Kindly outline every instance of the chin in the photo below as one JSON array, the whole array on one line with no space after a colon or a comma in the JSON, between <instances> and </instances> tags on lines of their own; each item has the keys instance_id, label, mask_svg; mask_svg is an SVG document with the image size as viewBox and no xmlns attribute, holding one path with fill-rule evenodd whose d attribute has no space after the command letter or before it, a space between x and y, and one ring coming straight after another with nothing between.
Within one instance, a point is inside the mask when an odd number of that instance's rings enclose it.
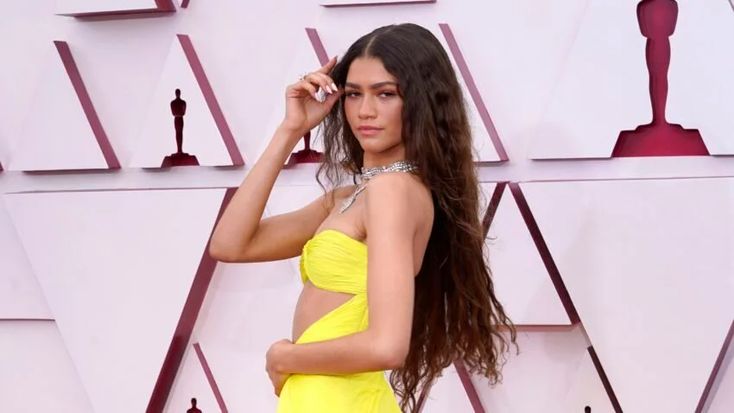
<instances>
[{"instance_id":1,"label":"chin","mask_svg":"<svg viewBox=\"0 0 734 413\"><path fill-rule=\"evenodd\" d=\"M390 149L393 146L375 143L367 143L366 145L362 145L362 148L365 153L375 154L379 154L384 152Z\"/></svg>"}]
</instances>

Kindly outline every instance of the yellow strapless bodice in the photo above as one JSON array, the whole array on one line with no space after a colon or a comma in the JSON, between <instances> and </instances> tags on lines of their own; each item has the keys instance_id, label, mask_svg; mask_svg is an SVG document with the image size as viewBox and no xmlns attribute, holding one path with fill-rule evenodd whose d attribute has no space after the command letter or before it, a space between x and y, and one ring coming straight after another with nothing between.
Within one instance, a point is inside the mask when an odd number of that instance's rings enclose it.
<instances>
[{"instance_id":1,"label":"yellow strapless bodice","mask_svg":"<svg viewBox=\"0 0 734 413\"><path fill-rule=\"evenodd\" d=\"M307 327L295 343L302 344L329 340L363 331L369 326L369 314L367 302L367 245L337 230L327 229L318 233L304 245L300 262L301 279L305 283L308 279L319 289L352 294L351 298ZM371 371L344 375L293 374L288 377L280 394L277 413L349 412L372 413L400 413L399 405L383 371Z\"/></svg>"},{"instance_id":2,"label":"yellow strapless bodice","mask_svg":"<svg viewBox=\"0 0 734 413\"><path fill-rule=\"evenodd\" d=\"M305 244L302 252L300 264L301 279L304 283L309 279L316 287L326 290L345 293L358 294L366 293L367 271L367 245L339 231L331 229L326 229L317 234Z\"/></svg>"}]
</instances>

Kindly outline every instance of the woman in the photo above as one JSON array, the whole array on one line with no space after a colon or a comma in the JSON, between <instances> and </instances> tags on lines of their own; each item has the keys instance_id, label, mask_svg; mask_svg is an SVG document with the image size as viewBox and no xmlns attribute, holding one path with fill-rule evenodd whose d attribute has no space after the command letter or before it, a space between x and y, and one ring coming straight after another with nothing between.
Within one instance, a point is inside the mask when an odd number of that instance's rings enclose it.
<instances>
[{"instance_id":1,"label":"woman","mask_svg":"<svg viewBox=\"0 0 734 413\"><path fill-rule=\"evenodd\" d=\"M286 115L268 146L230 202L212 236L210 254L219 261L240 262L278 260L301 255L301 275L304 285L294 316L293 339L276 341L267 352L266 368L279 399L278 412L394 412L415 410L417 394L457 358L461 358L472 372L496 381L508 342L498 329L505 327L514 343L514 328L496 298L483 255L483 233L478 214L478 184L472 158L471 134L459 85L448 56L436 38L427 30L412 23L381 27L355 41L338 64L335 59L286 88ZM335 188L300 210L261 220L262 212L279 171L301 136L323 121L325 158L316 177L326 177ZM338 186L346 172L356 185ZM390 379L395 395L385 379L384 370L392 370ZM327 96L320 100L319 89Z\"/></svg>"}]
</instances>

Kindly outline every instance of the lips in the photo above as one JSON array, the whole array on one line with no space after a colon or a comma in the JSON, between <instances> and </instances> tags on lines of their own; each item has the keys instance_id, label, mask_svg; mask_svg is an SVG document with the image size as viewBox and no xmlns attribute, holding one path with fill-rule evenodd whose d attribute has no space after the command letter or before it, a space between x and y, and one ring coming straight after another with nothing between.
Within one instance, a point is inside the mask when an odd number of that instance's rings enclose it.
<instances>
[{"instance_id":1,"label":"lips","mask_svg":"<svg viewBox=\"0 0 734 413\"><path fill-rule=\"evenodd\" d=\"M382 128L371 126L361 126L356 129L358 130L360 134L369 136L374 135L378 133L384 129Z\"/></svg>"}]
</instances>

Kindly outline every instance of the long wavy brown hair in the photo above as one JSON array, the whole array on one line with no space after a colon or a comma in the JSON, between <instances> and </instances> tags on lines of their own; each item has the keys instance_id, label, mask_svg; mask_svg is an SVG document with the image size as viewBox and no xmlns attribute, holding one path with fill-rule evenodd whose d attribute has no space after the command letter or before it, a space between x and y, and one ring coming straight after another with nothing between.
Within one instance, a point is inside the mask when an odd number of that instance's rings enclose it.
<instances>
[{"instance_id":1,"label":"long wavy brown hair","mask_svg":"<svg viewBox=\"0 0 734 413\"><path fill-rule=\"evenodd\" d=\"M339 87L344 87L350 65L355 58L368 57L380 59L386 70L398 79L398 91L403 100L402 123L402 138L406 148L406 158L419 166L419 175L432 194L434 205L434 222L420 272L415 279L415 294L410 349L403 366L391 372L390 381L404 411L415 411L416 395L432 383L444 369L457 359L461 359L470 372L487 377L492 384L502 379L500 371L511 343L515 343L516 333L513 325L495 295L491 275L484 253L484 232L479 216L479 187L473 160L472 137L461 89L448 55L434 35L429 30L414 24L399 24L379 28L355 41L332 71L331 77ZM333 185L342 181L345 173L357 177L363 164L363 151L347 122L341 98L334 106L322 125L325 155L316 177L323 188L323 176Z\"/></svg>"}]
</instances>

